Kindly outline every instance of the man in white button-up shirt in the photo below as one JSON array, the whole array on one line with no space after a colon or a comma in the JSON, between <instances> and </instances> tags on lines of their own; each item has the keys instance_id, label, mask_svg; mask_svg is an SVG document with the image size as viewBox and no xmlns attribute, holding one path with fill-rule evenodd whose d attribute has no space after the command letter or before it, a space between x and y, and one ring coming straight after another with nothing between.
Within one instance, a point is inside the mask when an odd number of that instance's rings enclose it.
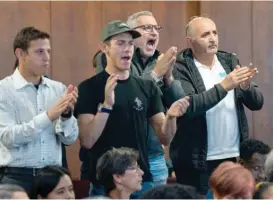
<instances>
[{"instance_id":1,"label":"man in white button-up shirt","mask_svg":"<svg viewBox=\"0 0 274 200\"><path fill-rule=\"evenodd\" d=\"M36 29L33 27L25 27L16 36L13 47L17 60L18 65L13 74L0 81L0 140L2 147L0 150L10 155L5 157L10 159L0 166L0 182L5 183L11 183L21 185L30 194L32 187L32 182L36 172L41 168L47 165L62 165L62 160L61 143L68 145L72 144L77 138L78 134L78 128L76 119L71 114L78 97L78 93L77 88L71 85L66 89L65 85L59 82L51 80L43 76L48 71L50 60L50 38L49 34Z\"/></svg>"}]
</instances>

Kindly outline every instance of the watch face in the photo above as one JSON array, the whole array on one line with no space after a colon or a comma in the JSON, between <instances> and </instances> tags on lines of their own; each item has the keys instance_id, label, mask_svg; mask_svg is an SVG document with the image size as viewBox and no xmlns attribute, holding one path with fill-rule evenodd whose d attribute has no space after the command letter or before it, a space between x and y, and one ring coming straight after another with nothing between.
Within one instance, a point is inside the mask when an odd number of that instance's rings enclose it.
<instances>
[{"instance_id":1,"label":"watch face","mask_svg":"<svg viewBox=\"0 0 274 200\"><path fill-rule=\"evenodd\" d=\"M97 108L98 111L100 111L103 106L102 102L101 104L100 102Z\"/></svg>"}]
</instances>

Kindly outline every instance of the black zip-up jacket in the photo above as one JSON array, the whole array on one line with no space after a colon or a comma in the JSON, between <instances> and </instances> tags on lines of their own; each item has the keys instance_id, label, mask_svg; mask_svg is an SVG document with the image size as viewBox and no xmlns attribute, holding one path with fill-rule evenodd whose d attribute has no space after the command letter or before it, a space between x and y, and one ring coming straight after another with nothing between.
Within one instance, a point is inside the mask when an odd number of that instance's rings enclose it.
<instances>
[{"instance_id":1,"label":"black zip-up jacket","mask_svg":"<svg viewBox=\"0 0 274 200\"><path fill-rule=\"evenodd\" d=\"M171 144L170 150L170 154L175 170L180 172L175 174L183 175L186 173L201 171L202 172L206 171L207 143L207 135L206 112L220 102L227 95L227 91L219 84L217 84L212 88L206 91L206 89L202 78L197 68L194 63L192 52L190 49L185 49L177 54L177 60L173 72L174 78L180 81L186 95L190 96L190 105L185 115L178 119L178 128L175 136ZM258 87L253 81L249 90L243 91L238 86L235 90L235 99L240 137L242 141L248 138L248 124L244 109L244 105L249 109L253 111L261 109L264 101L263 96ZM235 54L231 54L223 51L217 51L217 57L228 75L236 66L239 62Z\"/></svg>"}]
</instances>

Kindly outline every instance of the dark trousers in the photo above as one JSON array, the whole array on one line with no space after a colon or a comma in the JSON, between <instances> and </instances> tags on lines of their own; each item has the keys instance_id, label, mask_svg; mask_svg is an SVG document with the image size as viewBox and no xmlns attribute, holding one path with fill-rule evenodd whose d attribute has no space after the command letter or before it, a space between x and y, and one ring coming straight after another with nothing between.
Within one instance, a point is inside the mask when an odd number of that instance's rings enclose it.
<instances>
[{"instance_id":1,"label":"dark trousers","mask_svg":"<svg viewBox=\"0 0 274 200\"><path fill-rule=\"evenodd\" d=\"M23 168L19 169L19 170L15 168L14 170L7 170L7 168L0 168L0 183L3 184L13 184L18 185L25 189L27 193L30 198L38 198L35 196L34 185L34 179L36 174L38 170L36 171L32 171L31 169Z\"/></svg>"},{"instance_id":2,"label":"dark trousers","mask_svg":"<svg viewBox=\"0 0 274 200\"><path fill-rule=\"evenodd\" d=\"M91 156L91 152L87 149L83 147L80 147L79 155L80 161L82 161L80 172L80 179L83 180L88 180L90 179L91 167L91 160L92 160Z\"/></svg>"},{"instance_id":3,"label":"dark trousers","mask_svg":"<svg viewBox=\"0 0 274 200\"><path fill-rule=\"evenodd\" d=\"M208 181L209 183L209 179L212 173L218 166L220 164L223 162L228 161L236 162L237 160L235 157L234 158L230 158L217 160L207 161L206 164L207 166L205 171L200 171L192 169L186 172L186 171L181 172L183 168L175 167L176 178L178 183L186 185L190 185L196 187L197 191L201 196L205 196L209 188Z\"/></svg>"},{"instance_id":4,"label":"dark trousers","mask_svg":"<svg viewBox=\"0 0 274 200\"><path fill-rule=\"evenodd\" d=\"M63 142L61 148L62 146L62 167L66 168L67 170L68 168L68 167L66 155L66 145L64 145Z\"/></svg>"}]
</instances>

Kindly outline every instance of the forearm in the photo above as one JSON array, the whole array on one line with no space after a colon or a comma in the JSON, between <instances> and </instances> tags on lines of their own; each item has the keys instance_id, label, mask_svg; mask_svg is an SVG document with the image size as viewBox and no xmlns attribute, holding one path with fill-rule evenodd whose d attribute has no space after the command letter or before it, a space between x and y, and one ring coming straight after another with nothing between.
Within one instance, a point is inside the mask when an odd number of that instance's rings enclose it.
<instances>
[{"instance_id":1,"label":"forearm","mask_svg":"<svg viewBox=\"0 0 274 200\"><path fill-rule=\"evenodd\" d=\"M219 83L212 88L206 91L196 94L194 94L190 95L190 105L186 113L189 117L194 118L197 116L205 114L207 111L216 105L227 95L227 92Z\"/></svg>"},{"instance_id":2,"label":"forearm","mask_svg":"<svg viewBox=\"0 0 274 200\"><path fill-rule=\"evenodd\" d=\"M242 100L246 107L253 111L261 109L264 103L264 99L262 94L259 88L255 83L251 83L250 88L246 90L244 90L240 89L242 96L243 99Z\"/></svg>"},{"instance_id":3,"label":"forearm","mask_svg":"<svg viewBox=\"0 0 274 200\"><path fill-rule=\"evenodd\" d=\"M92 148L92 147L97 141L101 135L106 125L109 115L108 113L102 113L98 112L95 116L93 120L90 123L86 124L83 128L80 124L80 141L82 146L88 149Z\"/></svg>"},{"instance_id":4,"label":"forearm","mask_svg":"<svg viewBox=\"0 0 274 200\"><path fill-rule=\"evenodd\" d=\"M1 122L0 123L0 138L2 143L7 147L18 147L33 141L44 129L50 127L48 126L53 126L52 122L49 119L45 111L42 113L34 117L31 121L27 122L24 122L20 124L15 124L15 121L8 117L0 113Z\"/></svg>"},{"instance_id":5,"label":"forearm","mask_svg":"<svg viewBox=\"0 0 274 200\"><path fill-rule=\"evenodd\" d=\"M166 115L161 131L162 131L161 136L162 134L162 139L163 143L162 144L166 145L166 146L170 144L176 132L177 126L176 122L176 118L174 116L173 118L168 115Z\"/></svg>"},{"instance_id":6,"label":"forearm","mask_svg":"<svg viewBox=\"0 0 274 200\"><path fill-rule=\"evenodd\" d=\"M163 87L162 89L164 102L165 106L169 108L173 103L181 98L183 98L185 95L184 89L182 88L181 84L178 80L174 80L169 86L170 87Z\"/></svg>"}]
</instances>

